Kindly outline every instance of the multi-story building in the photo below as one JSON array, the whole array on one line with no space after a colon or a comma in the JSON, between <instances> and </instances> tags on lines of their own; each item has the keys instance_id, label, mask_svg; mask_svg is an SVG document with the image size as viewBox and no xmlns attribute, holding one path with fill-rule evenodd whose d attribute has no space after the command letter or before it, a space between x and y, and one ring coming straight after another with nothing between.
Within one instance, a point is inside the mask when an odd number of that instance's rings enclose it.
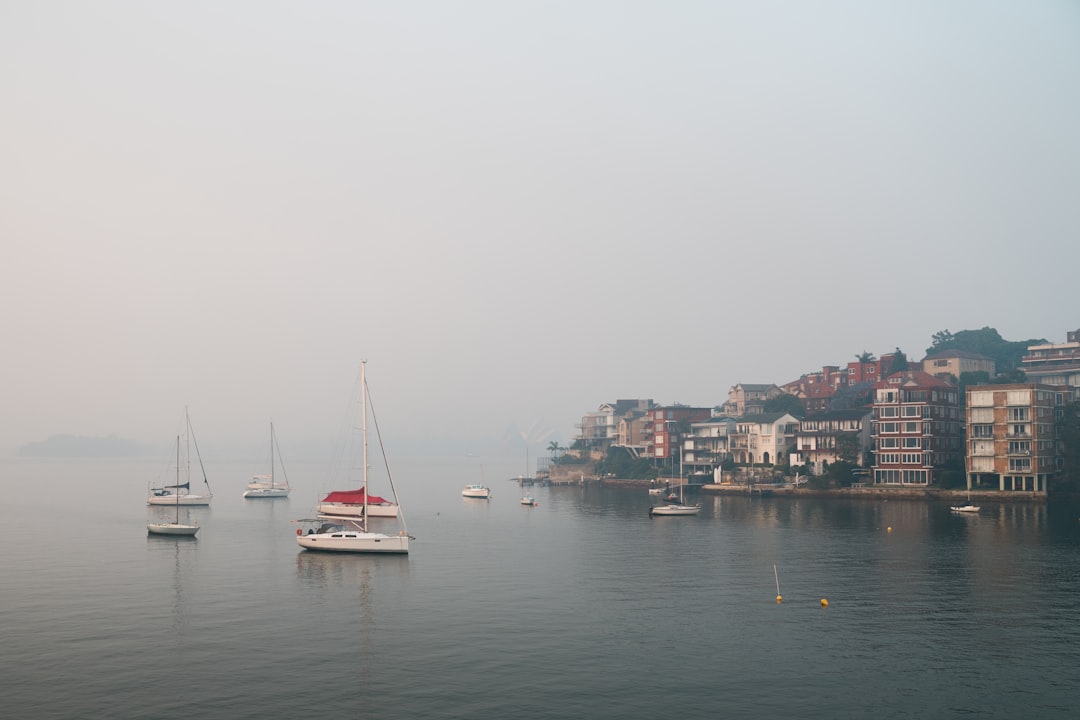
<instances>
[{"instance_id":1,"label":"multi-story building","mask_svg":"<svg viewBox=\"0 0 1080 720\"><path fill-rule=\"evenodd\" d=\"M900 357L898 352L884 354L877 360L859 360L847 363L847 385L853 385L861 383L875 383L892 373L892 369L897 363Z\"/></svg>"},{"instance_id":2,"label":"multi-story building","mask_svg":"<svg viewBox=\"0 0 1080 720\"><path fill-rule=\"evenodd\" d=\"M783 393L779 387L773 384L745 384L741 383L729 388L728 401L721 406L721 414L736 417L748 414L758 414L763 412L764 402Z\"/></svg>"},{"instance_id":3,"label":"multi-story building","mask_svg":"<svg viewBox=\"0 0 1080 720\"><path fill-rule=\"evenodd\" d=\"M648 432L648 420L647 413L634 411L619 419L617 425L617 436L616 445L627 448L637 457L646 452L648 445L647 439L651 436Z\"/></svg>"},{"instance_id":4,"label":"multi-story building","mask_svg":"<svg viewBox=\"0 0 1080 720\"><path fill-rule=\"evenodd\" d=\"M582 441L586 449L595 453L604 453L607 448L616 443L618 435L618 420L635 412L644 412L653 406L652 400L636 399L632 400L619 400L614 403L607 403L601 404L596 412L588 413L582 417L582 422L578 425L579 433L576 439Z\"/></svg>"},{"instance_id":5,"label":"multi-story building","mask_svg":"<svg viewBox=\"0 0 1080 720\"><path fill-rule=\"evenodd\" d=\"M734 434L730 436L729 445L734 461L739 464L755 464L772 465L785 458L794 444L799 423L798 419L787 413L765 413L744 416L736 420Z\"/></svg>"},{"instance_id":6,"label":"multi-story building","mask_svg":"<svg viewBox=\"0 0 1080 720\"><path fill-rule=\"evenodd\" d=\"M682 461L685 469L690 473L712 473L721 462L730 456L730 440L733 434L736 422L733 418L717 416L704 421L692 423L690 434L682 439L683 452Z\"/></svg>"},{"instance_id":7,"label":"multi-story building","mask_svg":"<svg viewBox=\"0 0 1080 720\"><path fill-rule=\"evenodd\" d=\"M835 410L812 414L801 420L795 438L794 455L790 462L794 465L810 464L812 474L819 475L825 471L827 465L842 460L842 452L851 452L851 460L860 466L871 445L871 411L865 407L856 409Z\"/></svg>"},{"instance_id":8,"label":"multi-story building","mask_svg":"<svg viewBox=\"0 0 1080 720\"><path fill-rule=\"evenodd\" d=\"M927 356L922 361L922 367L923 371L933 376L942 378L950 376L957 380L961 378L961 373L976 372L986 372L989 378L993 378L996 370L995 361L991 358L980 354L959 350L944 350Z\"/></svg>"},{"instance_id":9,"label":"multi-story building","mask_svg":"<svg viewBox=\"0 0 1080 720\"><path fill-rule=\"evenodd\" d=\"M1052 479L1059 468L1060 456L1056 442L1055 422L1059 408L1074 397L1070 388L1036 383L988 385L967 387L966 394L967 455L966 459L967 487L991 485L1002 491L1025 491L1045 494Z\"/></svg>"},{"instance_id":10,"label":"multi-story building","mask_svg":"<svg viewBox=\"0 0 1080 720\"><path fill-rule=\"evenodd\" d=\"M872 426L874 452L873 481L879 485L916 485L927 486L935 484L940 466L953 462L958 462L962 457L958 388L949 379L937 378L920 370L905 370L893 374L875 384Z\"/></svg>"},{"instance_id":11,"label":"multi-story building","mask_svg":"<svg viewBox=\"0 0 1080 720\"><path fill-rule=\"evenodd\" d=\"M646 410L646 442L649 447L649 455L655 459L674 459L679 457L680 438L688 434L693 423L704 421L711 416L711 408L696 408L680 405L656 407Z\"/></svg>"},{"instance_id":12,"label":"multi-story building","mask_svg":"<svg viewBox=\"0 0 1080 720\"><path fill-rule=\"evenodd\" d=\"M1027 380L1048 385L1080 387L1080 330L1067 332L1067 342L1059 344L1046 344L1027 347L1027 355L1022 359L1020 369L1024 371Z\"/></svg>"}]
</instances>

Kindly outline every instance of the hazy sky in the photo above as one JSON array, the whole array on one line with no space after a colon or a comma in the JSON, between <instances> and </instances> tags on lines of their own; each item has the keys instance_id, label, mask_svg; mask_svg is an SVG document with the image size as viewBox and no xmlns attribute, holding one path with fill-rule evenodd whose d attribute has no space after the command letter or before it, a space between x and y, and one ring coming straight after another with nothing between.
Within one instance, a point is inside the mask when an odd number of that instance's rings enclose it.
<instances>
[{"instance_id":1,"label":"hazy sky","mask_svg":"<svg viewBox=\"0 0 1080 720\"><path fill-rule=\"evenodd\" d=\"M468 450L539 422L568 443L582 415L620 397L715 406L735 382L787 382L810 370L900 348L920 360L935 331L995 327L1010 341L1042 336L1056 342L1080 325L1080 3L1047 1L761 2L330 2L65 2L0 0L0 349L0 455L53 434L118 435L168 447L186 404L204 446L260 446L272 417L284 447L316 447L337 433L363 357L386 439L404 443L427 437Z\"/></svg>"}]
</instances>

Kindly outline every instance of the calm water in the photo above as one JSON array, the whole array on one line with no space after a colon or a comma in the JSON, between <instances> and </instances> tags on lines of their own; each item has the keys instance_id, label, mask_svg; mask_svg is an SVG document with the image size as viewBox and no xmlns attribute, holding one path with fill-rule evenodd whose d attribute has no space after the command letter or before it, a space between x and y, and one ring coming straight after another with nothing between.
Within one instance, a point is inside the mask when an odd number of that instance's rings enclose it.
<instances>
[{"instance_id":1,"label":"calm water","mask_svg":"<svg viewBox=\"0 0 1080 720\"><path fill-rule=\"evenodd\" d=\"M514 462L484 462L485 479L496 489L492 502L462 499L460 486L480 479L475 458L397 462L394 470L414 542L409 557L334 556L300 552L290 520L308 515L327 482L319 467L288 467L295 491L289 500L243 500L240 494L249 474L265 470L257 463L206 464L215 493L214 508L193 510L203 528L195 541L146 537L145 488L163 469L153 462L7 460L0 465L7 546L0 556L0 685L6 716L42 718L242 718L351 716L369 718L641 718L730 716L739 718L1076 717L1080 683L1080 513L1076 507L984 504L978 517L955 517L939 503L706 497L701 517L649 518L645 491L595 488L533 488L540 507L521 507ZM775 563L784 603L776 604Z\"/></svg>"}]
</instances>

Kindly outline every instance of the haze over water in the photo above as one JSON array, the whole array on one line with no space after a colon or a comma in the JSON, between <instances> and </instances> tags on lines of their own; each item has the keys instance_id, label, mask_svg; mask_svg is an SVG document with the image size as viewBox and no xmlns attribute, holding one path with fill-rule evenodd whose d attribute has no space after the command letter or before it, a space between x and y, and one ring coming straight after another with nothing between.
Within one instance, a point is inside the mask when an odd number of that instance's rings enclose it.
<instances>
[{"instance_id":1,"label":"haze over water","mask_svg":"<svg viewBox=\"0 0 1080 720\"><path fill-rule=\"evenodd\" d=\"M1080 671L1080 512L1069 505L986 504L978 517L957 517L939 503L704 496L699 518L650 518L645 490L591 487L533 488L539 507L518 504L518 458L487 458L483 471L496 496L489 502L464 500L459 489L478 478L479 459L460 457L392 462L413 542L409 557L334 556L300 552L290 520L308 515L324 485L325 467L287 466L295 493L286 501L245 501L239 496L249 474L265 471L261 463L206 463L215 498L210 510L193 510L203 528L195 542L146 536L145 488L162 470L153 462L7 460L1 465L8 550L0 556L0 669L7 711L14 717L71 718L303 717L348 714L372 718L424 718L893 717L1072 718ZM776 604L775 564L784 601Z\"/></svg>"}]
</instances>

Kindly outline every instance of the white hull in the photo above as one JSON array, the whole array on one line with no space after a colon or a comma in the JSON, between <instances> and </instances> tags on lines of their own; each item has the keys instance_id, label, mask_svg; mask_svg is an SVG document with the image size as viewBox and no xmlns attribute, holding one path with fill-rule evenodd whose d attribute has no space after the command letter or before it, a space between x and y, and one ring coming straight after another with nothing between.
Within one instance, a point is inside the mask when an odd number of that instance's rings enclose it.
<instances>
[{"instance_id":1,"label":"white hull","mask_svg":"<svg viewBox=\"0 0 1080 720\"><path fill-rule=\"evenodd\" d=\"M979 506L969 505L963 506L954 506L950 508L953 512L962 513L977 513L981 510Z\"/></svg>"},{"instance_id":2,"label":"white hull","mask_svg":"<svg viewBox=\"0 0 1080 720\"><path fill-rule=\"evenodd\" d=\"M269 498L288 497L290 489L280 487L250 488L243 493L243 498Z\"/></svg>"},{"instance_id":3,"label":"white hull","mask_svg":"<svg viewBox=\"0 0 1080 720\"><path fill-rule=\"evenodd\" d=\"M179 498L172 494L153 494L148 497L147 502L148 505L164 506L209 506L213 495L180 494Z\"/></svg>"},{"instance_id":4,"label":"white hull","mask_svg":"<svg viewBox=\"0 0 1080 720\"><path fill-rule=\"evenodd\" d=\"M330 552L365 553L408 554L409 535L389 535L344 529L329 532L298 535L296 539L299 546L305 549Z\"/></svg>"},{"instance_id":5,"label":"white hull","mask_svg":"<svg viewBox=\"0 0 1080 720\"><path fill-rule=\"evenodd\" d=\"M531 497L525 497L520 500L521 505L533 506L536 504L535 500Z\"/></svg>"},{"instance_id":6,"label":"white hull","mask_svg":"<svg viewBox=\"0 0 1080 720\"><path fill-rule=\"evenodd\" d=\"M319 513L328 515L350 517L360 517L363 513L363 505L339 503L321 503L316 507ZM398 506L393 504L382 505L378 504L368 504L367 509L368 517L385 517L394 518L398 517Z\"/></svg>"},{"instance_id":7,"label":"white hull","mask_svg":"<svg viewBox=\"0 0 1080 720\"><path fill-rule=\"evenodd\" d=\"M653 506L650 510L650 515L675 516L682 516L695 515L699 514L701 510L701 506L671 505L663 505L661 506Z\"/></svg>"},{"instance_id":8,"label":"white hull","mask_svg":"<svg viewBox=\"0 0 1080 720\"><path fill-rule=\"evenodd\" d=\"M485 486L477 485L471 485L465 487L462 492L463 497L483 499L490 499L490 489Z\"/></svg>"},{"instance_id":9,"label":"white hull","mask_svg":"<svg viewBox=\"0 0 1080 720\"><path fill-rule=\"evenodd\" d=\"M147 529L150 534L178 536L194 536L199 530L199 525L190 525L175 523L147 523Z\"/></svg>"}]
</instances>

